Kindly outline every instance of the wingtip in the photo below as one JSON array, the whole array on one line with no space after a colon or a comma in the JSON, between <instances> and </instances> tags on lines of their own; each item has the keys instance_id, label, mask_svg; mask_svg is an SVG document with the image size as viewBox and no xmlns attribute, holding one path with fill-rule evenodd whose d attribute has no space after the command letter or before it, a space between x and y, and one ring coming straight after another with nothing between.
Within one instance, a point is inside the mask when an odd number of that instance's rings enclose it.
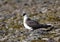
<instances>
[{"instance_id":1,"label":"wingtip","mask_svg":"<svg viewBox=\"0 0 60 42\"><path fill-rule=\"evenodd\" d=\"M47 25L51 25L53 27L55 25L51 24L47 24Z\"/></svg>"}]
</instances>

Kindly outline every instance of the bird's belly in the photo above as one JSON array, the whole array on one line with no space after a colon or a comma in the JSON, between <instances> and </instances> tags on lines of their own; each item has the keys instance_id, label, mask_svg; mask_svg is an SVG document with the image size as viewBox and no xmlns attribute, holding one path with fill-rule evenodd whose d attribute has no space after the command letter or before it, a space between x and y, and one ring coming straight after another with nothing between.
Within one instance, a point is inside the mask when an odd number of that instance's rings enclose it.
<instances>
[{"instance_id":1,"label":"bird's belly","mask_svg":"<svg viewBox=\"0 0 60 42\"><path fill-rule=\"evenodd\" d=\"M32 30L34 30L30 27L25 23L24 22L24 27L27 29Z\"/></svg>"}]
</instances>

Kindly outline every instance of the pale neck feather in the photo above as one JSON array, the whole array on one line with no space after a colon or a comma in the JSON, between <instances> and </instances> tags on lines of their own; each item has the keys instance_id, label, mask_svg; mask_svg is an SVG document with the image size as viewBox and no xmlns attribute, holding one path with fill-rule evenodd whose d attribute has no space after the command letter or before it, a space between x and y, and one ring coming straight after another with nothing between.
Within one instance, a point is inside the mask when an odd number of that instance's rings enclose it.
<instances>
[{"instance_id":1,"label":"pale neck feather","mask_svg":"<svg viewBox=\"0 0 60 42\"><path fill-rule=\"evenodd\" d=\"M24 20L23 20L25 23L28 17L26 14L24 17Z\"/></svg>"},{"instance_id":2,"label":"pale neck feather","mask_svg":"<svg viewBox=\"0 0 60 42\"><path fill-rule=\"evenodd\" d=\"M29 16L25 15L23 21L23 23L25 27L26 28L30 30L34 30L26 24L26 19L27 21L28 17Z\"/></svg>"}]
</instances>

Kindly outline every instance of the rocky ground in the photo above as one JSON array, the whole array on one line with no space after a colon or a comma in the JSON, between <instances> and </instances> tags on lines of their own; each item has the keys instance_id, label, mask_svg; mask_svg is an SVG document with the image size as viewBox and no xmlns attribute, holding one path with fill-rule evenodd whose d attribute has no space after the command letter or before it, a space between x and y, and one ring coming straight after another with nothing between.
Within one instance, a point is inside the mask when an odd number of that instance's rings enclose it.
<instances>
[{"instance_id":1,"label":"rocky ground","mask_svg":"<svg viewBox=\"0 0 60 42\"><path fill-rule=\"evenodd\" d=\"M0 42L60 42L60 0L0 0ZM23 18L22 13L24 10L27 14L27 16L28 14L30 18L36 20L40 23L47 24L51 24L55 27L51 30L49 31L45 31L50 29L48 29L44 30L46 29L43 30L39 29L32 31L25 29L23 25Z\"/></svg>"}]
</instances>

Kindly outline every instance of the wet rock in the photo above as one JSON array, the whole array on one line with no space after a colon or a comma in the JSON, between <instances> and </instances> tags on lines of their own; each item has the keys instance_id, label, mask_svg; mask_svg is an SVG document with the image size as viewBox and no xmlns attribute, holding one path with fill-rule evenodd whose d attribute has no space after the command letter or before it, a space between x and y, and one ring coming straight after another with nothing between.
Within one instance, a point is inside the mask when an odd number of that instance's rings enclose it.
<instances>
[{"instance_id":1,"label":"wet rock","mask_svg":"<svg viewBox=\"0 0 60 42\"><path fill-rule=\"evenodd\" d=\"M0 36L6 33L6 31L2 30L0 30Z\"/></svg>"},{"instance_id":2,"label":"wet rock","mask_svg":"<svg viewBox=\"0 0 60 42\"><path fill-rule=\"evenodd\" d=\"M55 39L49 38L50 39L46 42L58 42L54 40Z\"/></svg>"},{"instance_id":3,"label":"wet rock","mask_svg":"<svg viewBox=\"0 0 60 42\"><path fill-rule=\"evenodd\" d=\"M42 7L44 8L41 8L40 12L43 13L47 13L48 9L46 7Z\"/></svg>"}]
</instances>

